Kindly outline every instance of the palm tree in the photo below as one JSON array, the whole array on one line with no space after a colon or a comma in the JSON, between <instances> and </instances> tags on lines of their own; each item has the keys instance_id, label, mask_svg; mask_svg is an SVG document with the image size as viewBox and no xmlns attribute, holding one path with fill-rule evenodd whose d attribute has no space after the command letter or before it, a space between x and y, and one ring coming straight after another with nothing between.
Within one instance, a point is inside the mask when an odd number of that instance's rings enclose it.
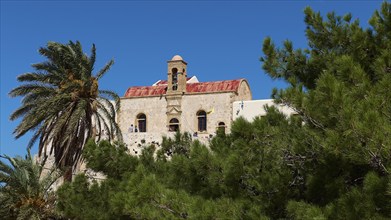
<instances>
[{"instance_id":1,"label":"palm tree","mask_svg":"<svg viewBox=\"0 0 391 220\"><path fill-rule=\"evenodd\" d=\"M120 100L118 95L112 91L98 90L98 82L115 62L111 60L93 76L93 72L96 55L95 45L93 44L90 57L83 52L80 42L75 43L71 41L67 44L63 44L55 42L49 42L46 47L39 48L39 53L47 58L47 61L31 65L37 71L22 74L17 77L18 81L27 83L14 89L9 93L11 97L23 96L22 105L10 115L10 120L23 119L13 132L18 139L29 131L35 131L28 145L29 149L39 139L39 156L45 158L49 155L54 155L56 165L61 169L67 171L69 176L79 162L83 147L88 138L100 139L102 135L111 140L115 138L122 141L121 132L115 120L116 112L119 108ZM68 180L71 176L65 177Z\"/></svg>"},{"instance_id":2,"label":"palm tree","mask_svg":"<svg viewBox=\"0 0 391 220\"><path fill-rule=\"evenodd\" d=\"M2 158L8 160L8 164L4 161L0 160L0 215L2 219L47 219L56 217L55 208L55 197L54 193L51 189L52 184L57 180L59 175L52 170L43 173L43 166L39 165L31 156L30 151L28 151L28 154L25 158L19 157L12 158L7 156L0 156Z\"/></svg>"}]
</instances>

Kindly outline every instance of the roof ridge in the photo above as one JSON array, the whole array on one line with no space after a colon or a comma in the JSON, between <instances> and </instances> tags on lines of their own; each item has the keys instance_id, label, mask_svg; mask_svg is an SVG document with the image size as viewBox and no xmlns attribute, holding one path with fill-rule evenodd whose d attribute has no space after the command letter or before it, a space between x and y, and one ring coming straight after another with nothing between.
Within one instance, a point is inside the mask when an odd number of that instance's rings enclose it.
<instances>
[{"instance_id":1,"label":"roof ridge","mask_svg":"<svg viewBox=\"0 0 391 220\"><path fill-rule=\"evenodd\" d=\"M241 81L246 80L243 78L239 79L229 80L211 81L207 82L202 82L186 83L186 91L188 94L201 93L205 93L228 92L237 92L239 88ZM134 86L127 89L125 93L125 97L140 97L157 96L165 94L167 89L167 84L158 85L152 86Z\"/></svg>"}]
</instances>

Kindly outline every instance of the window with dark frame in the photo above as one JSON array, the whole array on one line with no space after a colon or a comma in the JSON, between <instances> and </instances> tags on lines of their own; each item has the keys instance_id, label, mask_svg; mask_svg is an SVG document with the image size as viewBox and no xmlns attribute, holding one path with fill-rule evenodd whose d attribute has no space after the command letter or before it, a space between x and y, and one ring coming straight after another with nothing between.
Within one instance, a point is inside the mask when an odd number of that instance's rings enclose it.
<instances>
[{"instance_id":1,"label":"window with dark frame","mask_svg":"<svg viewBox=\"0 0 391 220\"><path fill-rule=\"evenodd\" d=\"M178 72L177 68L173 68L172 71L172 86L173 84L172 90L177 90L178 86Z\"/></svg>"},{"instance_id":2,"label":"window with dark frame","mask_svg":"<svg viewBox=\"0 0 391 220\"><path fill-rule=\"evenodd\" d=\"M146 115L144 114L140 114L137 116L138 132L146 132Z\"/></svg>"},{"instance_id":3,"label":"window with dark frame","mask_svg":"<svg viewBox=\"0 0 391 220\"><path fill-rule=\"evenodd\" d=\"M169 130L170 132L174 132L179 131L179 120L175 118L172 118L169 122Z\"/></svg>"},{"instance_id":4,"label":"window with dark frame","mask_svg":"<svg viewBox=\"0 0 391 220\"><path fill-rule=\"evenodd\" d=\"M207 116L206 112L202 110L202 111L197 112L198 127L198 131L206 131L207 129Z\"/></svg>"},{"instance_id":5,"label":"window with dark frame","mask_svg":"<svg viewBox=\"0 0 391 220\"><path fill-rule=\"evenodd\" d=\"M225 129L226 127L224 122L219 122L218 125L218 132L225 134Z\"/></svg>"}]
</instances>

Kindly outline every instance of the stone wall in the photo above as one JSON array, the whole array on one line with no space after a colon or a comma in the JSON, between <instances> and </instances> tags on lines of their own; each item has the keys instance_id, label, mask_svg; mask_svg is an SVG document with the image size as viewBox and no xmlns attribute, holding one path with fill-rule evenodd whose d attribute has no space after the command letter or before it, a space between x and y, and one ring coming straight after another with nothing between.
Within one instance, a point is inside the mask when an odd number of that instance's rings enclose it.
<instances>
[{"instance_id":1,"label":"stone wall","mask_svg":"<svg viewBox=\"0 0 391 220\"><path fill-rule=\"evenodd\" d=\"M231 121L231 95L234 93L209 93L211 94L188 95L183 97L182 102L182 114L181 123L183 131L187 131L191 133L198 132L197 112L201 110L205 111L207 114L207 131L201 133L205 133L214 135L219 122L224 122L227 127L230 127Z\"/></svg>"},{"instance_id":2,"label":"stone wall","mask_svg":"<svg viewBox=\"0 0 391 220\"><path fill-rule=\"evenodd\" d=\"M143 146L152 143L161 144L162 136L172 137L174 132L168 132L166 108L167 103L165 97L146 97L144 98L125 98L121 100L121 109L118 115L118 122L123 135L124 142L130 150L130 153L140 153ZM181 100L181 108L182 112L179 119L181 132L198 133L197 139L203 143L207 143L211 135L215 135L217 127L219 122L224 122L228 131L231 125L232 111L232 105L233 97L237 97L233 92L227 93L194 94L184 95ZM129 132L130 124L137 125L137 116L141 113L145 114L147 118L147 132ZM201 110L207 112L207 131L199 132L198 127L197 112Z\"/></svg>"},{"instance_id":3,"label":"stone wall","mask_svg":"<svg viewBox=\"0 0 391 220\"><path fill-rule=\"evenodd\" d=\"M122 98L121 103L121 108L118 114L117 120L123 135L124 141L130 150L130 153L139 154L144 146L153 143L161 144L162 136L172 137L174 132L168 132L168 120L172 117L178 117L181 132L188 132L193 134L197 131L198 137L195 137L203 143L207 143L211 136L215 136L219 123L224 122L227 134L229 132L233 119L233 102L240 100L241 101L251 100L251 92L248 84L246 80L242 80L239 87L238 92L219 92L196 94L183 94L178 97L171 95L164 95L157 97ZM137 116L140 114L146 114L146 132L129 132L130 124L137 125ZM198 131L198 123L197 112L204 111L207 113L207 130L202 132ZM171 112L168 114L166 112L173 110L175 114ZM181 112L175 112L177 108Z\"/></svg>"},{"instance_id":4,"label":"stone wall","mask_svg":"<svg viewBox=\"0 0 391 220\"><path fill-rule=\"evenodd\" d=\"M132 123L135 127L137 124L137 115L144 113L147 117L146 127L148 132L161 132L162 128L166 128L166 101L163 95L162 97L156 97L134 98L125 98L121 99L121 108L118 114L117 120L119 124L121 130L124 136L128 133L129 128Z\"/></svg>"},{"instance_id":5,"label":"stone wall","mask_svg":"<svg viewBox=\"0 0 391 220\"><path fill-rule=\"evenodd\" d=\"M246 80L242 80L239 87L238 92L236 96L234 96L234 100L232 101L243 101L252 100L252 95L248 82Z\"/></svg>"}]
</instances>

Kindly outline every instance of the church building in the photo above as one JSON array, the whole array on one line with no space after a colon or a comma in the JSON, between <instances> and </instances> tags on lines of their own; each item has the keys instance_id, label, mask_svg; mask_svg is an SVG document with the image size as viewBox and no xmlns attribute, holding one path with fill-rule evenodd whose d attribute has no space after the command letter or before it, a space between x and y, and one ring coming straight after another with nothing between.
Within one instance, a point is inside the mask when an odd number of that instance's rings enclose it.
<instances>
[{"instance_id":1,"label":"church building","mask_svg":"<svg viewBox=\"0 0 391 220\"><path fill-rule=\"evenodd\" d=\"M167 61L168 65L167 78L163 80L159 80L151 86L136 86L128 88L121 100L121 107L117 114L117 121L122 132L124 142L132 154L136 155L141 153L142 147L151 144L161 145L162 136L173 137L176 131L185 132L192 134L193 139L197 139L202 143L207 144L211 138L215 135L218 130L222 132L229 133L233 121L241 117L251 122L255 117L266 115L265 106L274 106L287 116L295 114L294 110L286 106L274 103L272 99L252 100L252 94L248 83L245 79L241 79L206 82L199 82L196 76L189 76L187 73L187 64L180 55L175 55L171 60ZM89 176L96 178L105 178L101 174L92 172L86 168L84 163L79 165L78 170L84 172ZM45 166L49 169L54 164L54 157L49 157ZM54 187L56 188L62 183L60 179Z\"/></svg>"},{"instance_id":2,"label":"church building","mask_svg":"<svg viewBox=\"0 0 391 220\"><path fill-rule=\"evenodd\" d=\"M244 79L227 80L208 82L199 82L196 76L190 76L187 71L187 64L180 55L175 55L171 60L167 61L168 70L167 71L166 79L158 81L150 86L136 86L128 88L121 100L121 106L117 119L121 130L123 134L124 141L133 151L137 151L137 148L144 144L160 142L162 136L172 136L176 131L187 132L191 133L195 139L196 138L203 142L215 134L218 129L228 133L233 119L233 103L252 100L252 95L248 82Z\"/></svg>"}]
</instances>

